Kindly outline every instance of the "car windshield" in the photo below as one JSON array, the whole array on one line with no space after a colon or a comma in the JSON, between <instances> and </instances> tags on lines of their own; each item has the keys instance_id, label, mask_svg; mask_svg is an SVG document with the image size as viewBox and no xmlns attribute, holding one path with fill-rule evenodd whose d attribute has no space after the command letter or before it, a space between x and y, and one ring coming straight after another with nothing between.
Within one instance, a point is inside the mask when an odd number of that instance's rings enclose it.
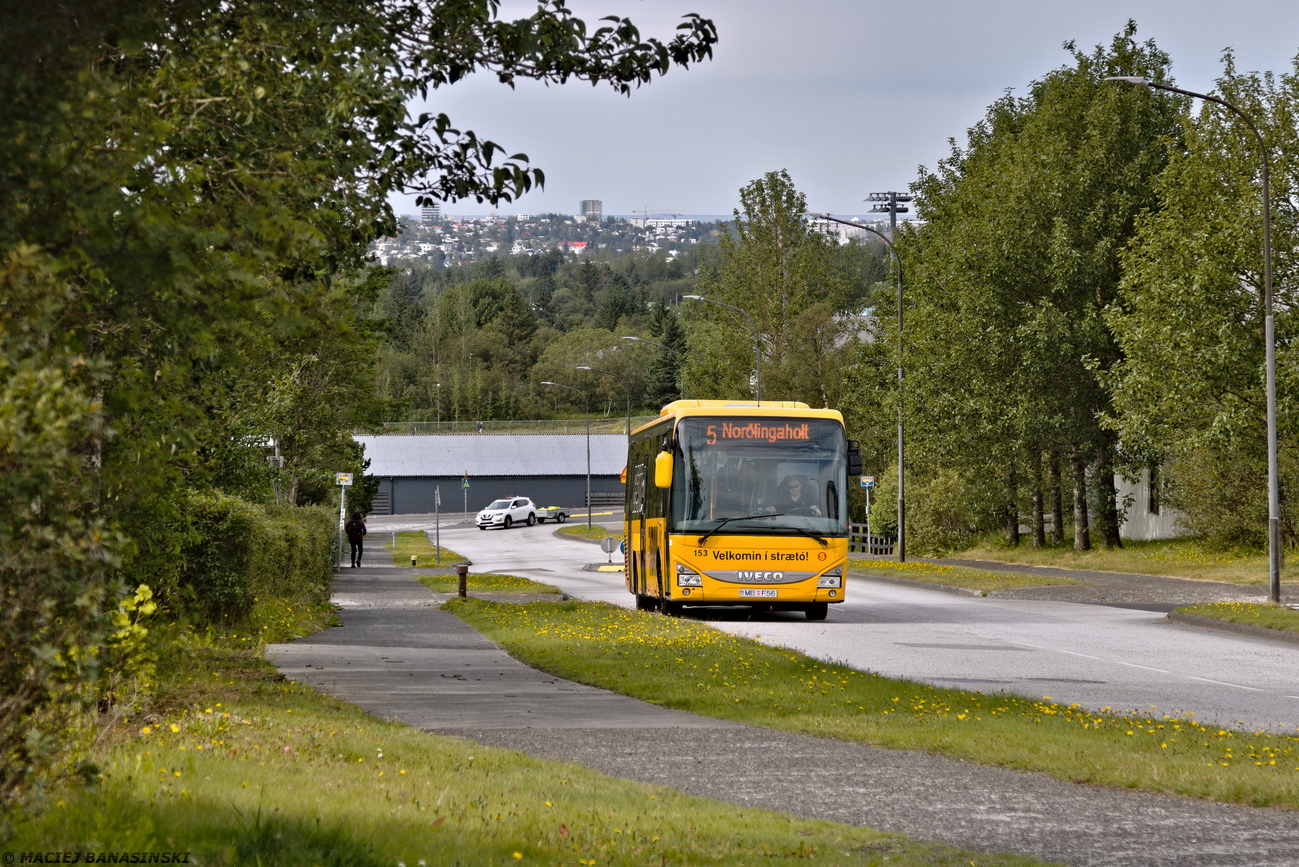
<instances>
[{"instance_id":1,"label":"car windshield","mask_svg":"<svg viewBox=\"0 0 1299 867\"><path fill-rule=\"evenodd\" d=\"M822 536L847 534L846 470L846 440L843 427L833 420L692 418L683 420L677 427L672 503L673 530L680 532L707 531L722 525L721 533L762 534L814 533Z\"/></svg>"},{"instance_id":2,"label":"car windshield","mask_svg":"<svg viewBox=\"0 0 1299 867\"><path fill-rule=\"evenodd\" d=\"M485 510L500 510L509 509L511 501L507 499L503 499L494 501L485 508Z\"/></svg>"}]
</instances>

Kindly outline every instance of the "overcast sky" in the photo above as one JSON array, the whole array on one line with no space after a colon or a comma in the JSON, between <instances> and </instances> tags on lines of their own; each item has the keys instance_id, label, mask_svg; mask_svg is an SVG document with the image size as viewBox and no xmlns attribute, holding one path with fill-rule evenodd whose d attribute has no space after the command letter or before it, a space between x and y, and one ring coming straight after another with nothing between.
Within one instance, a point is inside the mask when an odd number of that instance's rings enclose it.
<instances>
[{"instance_id":1,"label":"overcast sky","mask_svg":"<svg viewBox=\"0 0 1299 867\"><path fill-rule=\"evenodd\" d=\"M1299 49L1299 3L1294 0L1239 0L1234 4L1193 0L1059 2L1055 0L680 0L570 0L569 6L589 23L610 13L632 18L644 34L668 39L683 13L696 12L715 21L720 36L713 61L685 70L677 68L627 97L577 82L548 88L522 81L514 91L483 75L435 92L427 105L412 106L412 111L445 111L456 125L528 156L547 176L546 188L498 208L497 213L577 213L580 199L601 199L605 215L648 209L699 215L729 214L737 204L739 188L770 170L787 169L813 210L849 215L868 211L862 201L871 191L906 190L920 164L931 168L1000 95L1009 88L1021 93L1029 82L1071 61L1061 44L1072 39L1085 51L1110 40L1132 17L1140 40L1152 39L1171 56L1176 83L1196 91L1212 89L1225 48L1235 49L1238 70L1288 72ZM471 200L443 205L445 213L484 214L491 208ZM503 17L526 16L534 4L505 0ZM392 199L397 213L414 213L413 196Z\"/></svg>"}]
</instances>

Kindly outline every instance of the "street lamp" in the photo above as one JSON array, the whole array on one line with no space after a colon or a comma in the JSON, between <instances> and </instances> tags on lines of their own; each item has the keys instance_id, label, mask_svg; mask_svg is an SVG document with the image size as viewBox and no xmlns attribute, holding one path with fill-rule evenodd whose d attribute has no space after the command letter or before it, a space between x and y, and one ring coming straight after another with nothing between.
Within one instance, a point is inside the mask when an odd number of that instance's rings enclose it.
<instances>
[{"instance_id":1,"label":"street lamp","mask_svg":"<svg viewBox=\"0 0 1299 867\"><path fill-rule=\"evenodd\" d=\"M617 374L608 371L596 369L586 365L576 366L576 369L598 373L611 376L623 383L626 391L627 415L626 430L630 446L631 420L631 406L630 385L626 382L626 378Z\"/></svg>"},{"instance_id":2,"label":"street lamp","mask_svg":"<svg viewBox=\"0 0 1299 867\"><path fill-rule=\"evenodd\" d=\"M438 431L440 432L441 426L440 396L441 394L441 383L435 383L437 390L436 394L437 398L436 400L437 406Z\"/></svg>"},{"instance_id":3,"label":"street lamp","mask_svg":"<svg viewBox=\"0 0 1299 867\"><path fill-rule=\"evenodd\" d=\"M1269 599L1274 603L1280 603L1280 570L1282 557L1279 506L1278 436L1277 429L1275 339L1273 303L1272 253L1270 207L1269 166L1268 152L1263 137L1250 117L1238 107L1221 98L1157 83L1140 76L1109 76L1104 81L1117 81L1141 85L1154 89L1176 93L1214 103L1228 109L1242 119L1252 131L1260 150L1263 213L1264 291L1265 321L1264 326L1269 519L1268 523Z\"/></svg>"},{"instance_id":4,"label":"street lamp","mask_svg":"<svg viewBox=\"0 0 1299 867\"><path fill-rule=\"evenodd\" d=\"M812 214L811 216L854 227L874 234L884 242L894 258L897 269L897 321L898 339L897 362L898 402L897 440L898 488L897 517L898 532L897 551L900 562L905 562L905 498L904 455L903 392L903 277L900 256L892 240L874 228L857 223L833 217L828 214ZM894 197L897 201L897 193L889 193ZM901 197L909 202L911 197Z\"/></svg>"},{"instance_id":5,"label":"street lamp","mask_svg":"<svg viewBox=\"0 0 1299 867\"><path fill-rule=\"evenodd\" d=\"M585 392L572 387L549 381L543 381L541 385L557 387L577 393L583 397L586 413L586 452L587 472L586 476L587 502L587 528L591 529L591 472L590 449L590 417L589 400Z\"/></svg>"},{"instance_id":6,"label":"street lamp","mask_svg":"<svg viewBox=\"0 0 1299 867\"><path fill-rule=\"evenodd\" d=\"M624 336L620 339L637 342L661 348L672 354L677 359L680 376L680 391L681 399L685 399L684 378L684 370L681 369L681 357L678 351L664 344L646 340L635 336Z\"/></svg>"},{"instance_id":7,"label":"street lamp","mask_svg":"<svg viewBox=\"0 0 1299 867\"><path fill-rule=\"evenodd\" d=\"M761 404L761 352L760 333L755 320L741 308L699 295L687 294L682 296L685 299L701 301L730 309L739 313L747 319L754 329L756 390L757 402Z\"/></svg>"}]
</instances>

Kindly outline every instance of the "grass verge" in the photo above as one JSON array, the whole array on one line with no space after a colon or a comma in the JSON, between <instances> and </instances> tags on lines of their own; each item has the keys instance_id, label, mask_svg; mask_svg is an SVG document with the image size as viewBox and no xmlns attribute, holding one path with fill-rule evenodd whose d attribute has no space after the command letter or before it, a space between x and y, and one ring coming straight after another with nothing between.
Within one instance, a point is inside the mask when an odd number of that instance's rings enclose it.
<instances>
[{"instance_id":1,"label":"grass verge","mask_svg":"<svg viewBox=\"0 0 1299 867\"><path fill-rule=\"evenodd\" d=\"M384 545L392 554L394 564L400 567L430 567L450 565L467 562L467 558L447 548L435 546L423 531L404 531L396 533L394 539ZM416 557L416 561L412 564L411 557Z\"/></svg>"},{"instance_id":2,"label":"grass verge","mask_svg":"<svg viewBox=\"0 0 1299 867\"><path fill-rule=\"evenodd\" d=\"M518 593L541 594L560 594L558 588L517 576L496 574L479 574L470 572L467 577L467 592L472 593ZM418 580L432 591L440 593L453 593L458 591L458 577L453 574L434 574L420 576Z\"/></svg>"},{"instance_id":3,"label":"grass verge","mask_svg":"<svg viewBox=\"0 0 1299 867\"><path fill-rule=\"evenodd\" d=\"M963 551L946 555L958 559L979 559L1072 569L1110 571L1171 576L1197 580L1209 580L1240 584L1258 584L1267 582L1268 568L1266 553L1247 550L1215 550L1192 538L1143 541L1125 540L1121 549L1106 550L1101 548L1086 552L1075 552L1068 541L1061 545L1035 549L1029 546L1011 547L993 542L987 542ZM1299 580L1299 563L1292 563L1288 561L1282 568L1282 580Z\"/></svg>"},{"instance_id":4,"label":"grass verge","mask_svg":"<svg viewBox=\"0 0 1299 867\"><path fill-rule=\"evenodd\" d=\"M977 590L984 593L1007 588L1071 584L1085 584L1085 582L1063 577L993 571L915 561L900 563L896 561L875 559L864 556L856 557L849 556L849 572L903 578Z\"/></svg>"},{"instance_id":5,"label":"grass verge","mask_svg":"<svg viewBox=\"0 0 1299 867\"><path fill-rule=\"evenodd\" d=\"M550 762L388 723L283 679L262 657L262 644L244 634L202 635L187 633L166 667L162 706L99 750L100 775L92 788L67 786L48 792L44 802L10 818L4 849L20 853L78 852L105 859L132 853L187 853L188 863L211 865L335 865L339 866L548 864L617 865L673 864L870 865L881 863L934 867L1036 864L1029 858L984 855L832 822L804 820L769 811L739 807L608 777L572 764ZM309 625L298 619L271 630L282 638Z\"/></svg>"},{"instance_id":6,"label":"grass verge","mask_svg":"<svg viewBox=\"0 0 1299 867\"><path fill-rule=\"evenodd\" d=\"M1214 603L1181 607L1175 610L1179 613L1188 614L1236 623L1263 627L1288 632L1299 633L1299 612L1289 608L1263 603Z\"/></svg>"},{"instance_id":7,"label":"grass verge","mask_svg":"<svg viewBox=\"0 0 1299 867\"><path fill-rule=\"evenodd\" d=\"M563 527L558 530L559 535L589 540L599 541L608 536L622 538L622 533L609 530L602 526L594 524L589 528L584 525L572 525Z\"/></svg>"},{"instance_id":8,"label":"grass verge","mask_svg":"<svg viewBox=\"0 0 1299 867\"><path fill-rule=\"evenodd\" d=\"M505 606L473 600L453 600L448 607L519 659L563 677L619 691L667 707L779 729L897 748L926 750L991 765L1044 772L1066 781L1135 788L1251 805L1299 808L1299 736L1209 729L1189 718L1091 713L1044 698L1040 700L939 688L870 674L724 633L700 623L591 603L568 602Z\"/></svg>"}]
</instances>

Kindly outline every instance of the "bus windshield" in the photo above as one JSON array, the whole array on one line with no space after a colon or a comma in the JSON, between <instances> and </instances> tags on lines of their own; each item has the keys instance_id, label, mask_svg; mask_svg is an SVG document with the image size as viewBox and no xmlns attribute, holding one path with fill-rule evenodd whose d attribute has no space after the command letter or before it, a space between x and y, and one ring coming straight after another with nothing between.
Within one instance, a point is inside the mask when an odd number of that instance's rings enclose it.
<instances>
[{"instance_id":1,"label":"bus windshield","mask_svg":"<svg viewBox=\"0 0 1299 867\"><path fill-rule=\"evenodd\" d=\"M690 418L681 420L676 430L676 455L671 496L672 529L677 532L707 532L723 524L723 534L787 535L791 532L840 537L847 534L846 441L843 426L831 420L771 418Z\"/></svg>"}]
</instances>

